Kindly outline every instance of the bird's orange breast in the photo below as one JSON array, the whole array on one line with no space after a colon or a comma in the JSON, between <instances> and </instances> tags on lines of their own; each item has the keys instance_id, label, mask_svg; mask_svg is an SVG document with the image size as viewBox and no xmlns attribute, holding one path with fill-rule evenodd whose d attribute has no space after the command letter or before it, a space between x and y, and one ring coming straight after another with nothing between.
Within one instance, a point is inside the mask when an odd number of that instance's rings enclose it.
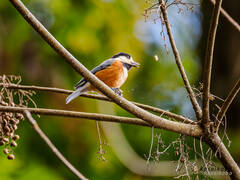
<instances>
[{"instance_id":1,"label":"bird's orange breast","mask_svg":"<svg viewBox=\"0 0 240 180\"><path fill-rule=\"evenodd\" d=\"M123 66L122 62L118 61L115 61L115 62L110 65L112 66L107 67L107 68L97 72L95 75L107 85L112 88L120 88L125 81L127 77L127 72L124 72Z\"/></svg>"}]
</instances>

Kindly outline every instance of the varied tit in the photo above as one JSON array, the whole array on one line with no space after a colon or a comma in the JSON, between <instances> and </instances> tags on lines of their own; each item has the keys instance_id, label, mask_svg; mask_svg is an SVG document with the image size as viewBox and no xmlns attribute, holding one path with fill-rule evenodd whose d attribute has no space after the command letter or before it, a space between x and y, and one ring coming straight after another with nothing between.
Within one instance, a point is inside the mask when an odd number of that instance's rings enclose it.
<instances>
[{"instance_id":1,"label":"varied tit","mask_svg":"<svg viewBox=\"0 0 240 180\"><path fill-rule=\"evenodd\" d=\"M133 67L139 67L139 63L135 62L131 56L129 54L125 53L118 53L109 59L103 62L98 66L91 70L92 73L107 85L114 90L117 94L121 95L121 90L119 89L123 84L126 80L128 76L128 71ZM75 87L75 91L67 97L66 101L66 105L67 104L71 101L85 92L94 91L99 92L95 87L90 84L87 80L83 78L79 81Z\"/></svg>"}]
</instances>

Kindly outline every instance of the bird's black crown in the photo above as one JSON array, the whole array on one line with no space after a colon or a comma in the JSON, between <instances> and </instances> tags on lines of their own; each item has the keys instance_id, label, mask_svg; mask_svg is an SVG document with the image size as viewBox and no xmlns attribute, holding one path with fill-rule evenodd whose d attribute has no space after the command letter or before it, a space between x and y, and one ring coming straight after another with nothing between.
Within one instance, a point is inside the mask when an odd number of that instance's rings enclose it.
<instances>
[{"instance_id":1,"label":"bird's black crown","mask_svg":"<svg viewBox=\"0 0 240 180\"><path fill-rule=\"evenodd\" d=\"M128 58L129 60L131 56L130 55L126 53L121 52L113 56L112 57L112 58L116 58L122 56L124 56Z\"/></svg>"}]
</instances>

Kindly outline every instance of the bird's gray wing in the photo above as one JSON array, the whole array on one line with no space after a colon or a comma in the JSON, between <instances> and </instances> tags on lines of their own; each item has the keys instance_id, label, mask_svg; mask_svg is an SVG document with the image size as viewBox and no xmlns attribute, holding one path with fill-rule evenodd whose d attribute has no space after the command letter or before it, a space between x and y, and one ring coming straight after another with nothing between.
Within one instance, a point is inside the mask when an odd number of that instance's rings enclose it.
<instances>
[{"instance_id":1,"label":"bird's gray wing","mask_svg":"<svg viewBox=\"0 0 240 180\"><path fill-rule=\"evenodd\" d=\"M91 70L91 71L93 74L97 73L97 72L102 70L111 65L114 61L113 59L108 59L110 60L107 60L103 62L98 66ZM87 83L87 80L84 78L83 78L76 84L75 89L77 89L81 87Z\"/></svg>"}]
</instances>

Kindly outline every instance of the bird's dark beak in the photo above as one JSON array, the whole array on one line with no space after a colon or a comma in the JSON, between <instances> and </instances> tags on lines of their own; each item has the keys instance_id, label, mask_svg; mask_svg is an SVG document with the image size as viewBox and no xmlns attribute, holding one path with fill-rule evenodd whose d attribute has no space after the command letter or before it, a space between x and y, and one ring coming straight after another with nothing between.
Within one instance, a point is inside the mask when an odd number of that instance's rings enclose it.
<instances>
[{"instance_id":1,"label":"bird's dark beak","mask_svg":"<svg viewBox=\"0 0 240 180\"><path fill-rule=\"evenodd\" d=\"M134 62L131 63L132 66L135 67L139 68L140 64L134 61Z\"/></svg>"}]
</instances>

